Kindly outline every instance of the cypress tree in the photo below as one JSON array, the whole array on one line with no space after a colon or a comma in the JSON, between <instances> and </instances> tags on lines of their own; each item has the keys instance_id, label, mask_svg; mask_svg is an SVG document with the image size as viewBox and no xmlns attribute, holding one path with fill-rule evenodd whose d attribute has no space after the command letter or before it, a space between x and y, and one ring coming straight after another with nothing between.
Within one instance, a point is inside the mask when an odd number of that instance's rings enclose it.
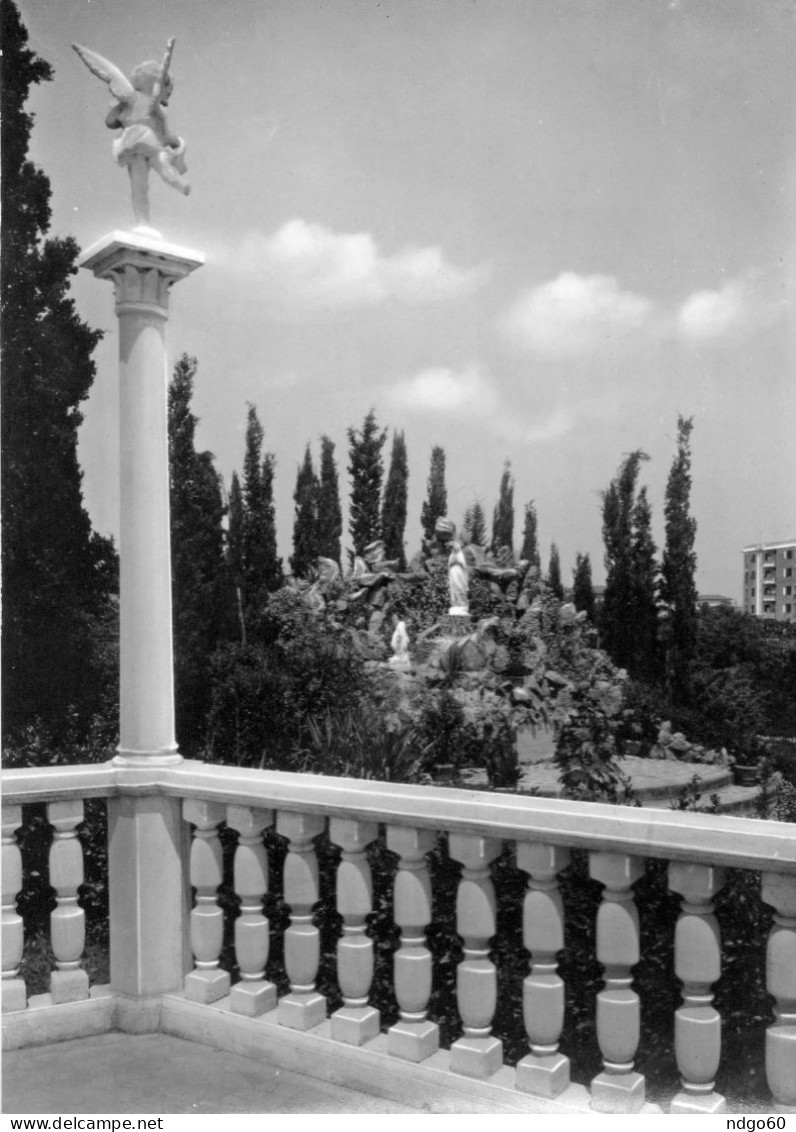
<instances>
[{"instance_id":1,"label":"cypress tree","mask_svg":"<svg viewBox=\"0 0 796 1132\"><path fill-rule=\"evenodd\" d=\"M427 496L422 506L421 513L421 524L423 532L423 537L426 542L432 542L435 537L435 527L437 520L447 514L447 493L445 481L445 472L446 458L444 449L438 446L434 446L431 453L429 477L427 483Z\"/></svg>"},{"instance_id":2,"label":"cypress tree","mask_svg":"<svg viewBox=\"0 0 796 1132\"><path fill-rule=\"evenodd\" d=\"M588 554L576 553L576 565L573 575L573 601L578 611L585 611L591 621L595 621L595 597L593 588L590 558Z\"/></svg>"},{"instance_id":3,"label":"cypress tree","mask_svg":"<svg viewBox=\"0 0 796 1132\"><path fill-rule=\"evenodd\" d=\"M45 238L51 222L49 178L27 158L33 116L24 110L32 86L52 79L52 67L27 47L28 34L12 1L2 3L2 291L2 580L3 602L2 652L5 728L32 722L37 716L57 738L72 727L84 731L110 694L116 679L104 664L98 624L109 617L111 591L115 588L117 564L112 542L93 533L82 495L82 474L78 460L78 430L83 418L79 406L87 398L96 370L91 356L102 335L80 319L68 291L79 250L74 238Z\"/></svg>"},{"instance_id":4,"label":"cypress tree","mask_svg":"<svg viewBox=\"0 0 796 1132\"><path fill-rule=\"evenodd\" d=\"M473 544L485 548L487 543L486 520L481 502L477 500L466 509L462 524L462 538L464 542Z\"/></svg>"},{"instance_id":5,"label":"cypress tree","mask_svg":"<svg viewBox=\"0 0 796 1132\"><path fill-rule=\"evenodd\" d=\"M341 565L342 553L341 546L342 524L338 474L334 456L335 445L325 434L321 439L320 482L318 496L318 537L317 554L331 559Z\"/></svg>"},{"instance_id":6,"label":"cypress tree","mask_svg":"<svg viewBox=\"0 0 796 1132\"><path fill-rule=\"evenodd\" d=\"M295 490L293 495L295 505L293 535L293 554L290 559L291 569L294 576L303 577L307 575L309 568L315 565L318 554L318 507L320 486L314 470L309 443L306 448L304 460L298 470Z\"/></svg>"},{"instance_id":7,"label":"cypress tree","mask_svg":"<svg viewBox=\"0 0 796 1132\"><path fill-rule=\"evenodd\" d=\"M361 555L369 543L381 537L380 508L383 471L382 448L386 439L386 430L380 431L376 422L375 412L371 409L365 418L361 432L349 427L347 431L349 442L349 463L348 470L351 480L350 513L349 525L354 554Z\"/></svg>"},{"instance_id":8,"label":"cypress tree","mask_svg":"<svg viewBox=\"0 0 796 1132\"><path fill-rule=\"evenodd\" d=\"M541 569L541 561L538 540L538 528L537 513L533 499L525 505L523 541L520 554L520 558L529 562L531 566Z\"/></svg>"},{"instance_id":9,"label":"cypress tree","mask_svg":"<svg viewBox=\"0 0 796 1132\"><path fill-rule=\"evenodd\" d=\"M633 647L629 660L629 666L632 676L653 679L657 673L657 608L656 599L657 577L656 547L652 535L652 514L645 487L641 487L632 513L632 606L628 615L633 627Z\"/></svg>"},{"instance_id":10,"label":"cypress tree","mask_svg":"<svg viewBox=\"0 0 796 1132\"><path fill-rule=\"evenodd\" d=\"M254 405L249 405L244 466L243 497L244 506L242 538L243 594L244 609L248 612L255 609L263 601L264 591L274 592L282 583L281 561L277 557L273 485L275 458L271 453L262 454L264 433Z\"/></svg>"},{"instance_id":11,"label":"cypress tree","mask_svg":"<svg viewBox=\"0 0 796 1132\"><path fill-rule=\"evenodd\" d=\"M697 592L695 583L696 557L695 549L696 521L690 514L691 468L691 448L690 439L693 428L693 418L678 417L677 449L668 478L665 497L665 546L662 562L661 597L669 610L671 619L672 641L668 664L672 695L680 702L688 702L690 689L689 670L695 653L698 627Z\"/></svg>"},{"instance_id":12,"label":"cypress tree","mask_svg":"<svg viewBox=\"0 0 796 1132\"><path fill-rule=\"evenodd\" d=\"M633 612L635 608L635 586L633 572L633 516L636 500L635 493L641 462L649 458L640 450L635 450L624 459L616 476L603 496L603 536L605 552L606 583L600 625L603 645L618 666L628 668L632 662L634 651L634 635Z\"/></svg>"},{"instance_id":13,"label":"cypress tree","mask_svg":"<svg viewBox=\"0 0 796 1132\"><path fill-rule=\"evenodd\" d=\"M389 470L385 486L381 518L381 527L387 560L397 559L401 570L406 570L406 563L404 541L407 513L408 477L408 459L404 434L395 432L393 438L393 443Z\"/></svg>"},{"instance_id":14,"label":"cypress tree","mask_svg":"<svg viewBox=\"0 0 796 1132\"><path fill-rule=\"evenodd\" d=\"M177 736L182 749L192 751L201 745L210 690L210 657L218 643L224 619L224 561L222 520L224 512L220 480L209 451L197 452L195 446L196 418L190 408L197 362L184 354L176 364L168 393L168 413L174 644L175 656L175 707Z\"/></svg>"},{"instance_id":15,"label":"cypress tree","mask_svg":"<svg viewBox=\"0 0 796 1132\"><path fill-rule=\"evenodd\" d=\"M514 507L513 503L514 481L511 472L510 462L506 461L500 483L499 498L493 514L492 551L496 552L502 547L508 547L513 553L514 523Z\"/></svg>"},{"instance_id":16,"label":"cypress tree","mask_svg":"<svg viewBox=\"0 0 796 1132\"><path fill-rule=\"evenodd\" d=\"M558 600L562 601L564 597L564 591L561 573L560 557L557 545L552 543L551 548L547 580L548 585Z\"/></svg>"},{"instance_id":17,"label":"cypress tree","mask_svg":"<svg viewBox=\"0 0 796 1132\"><path fill-rule=\"evenodd\" d=\"M226 552L226 570L232 591L233 621L239 628L241 639L245 642L245 625L243 615L243 591L244 577L243 554L244 509L243 493L237 472L232 472L228 506L228 522Z\"/></svg>"}]
</instances>

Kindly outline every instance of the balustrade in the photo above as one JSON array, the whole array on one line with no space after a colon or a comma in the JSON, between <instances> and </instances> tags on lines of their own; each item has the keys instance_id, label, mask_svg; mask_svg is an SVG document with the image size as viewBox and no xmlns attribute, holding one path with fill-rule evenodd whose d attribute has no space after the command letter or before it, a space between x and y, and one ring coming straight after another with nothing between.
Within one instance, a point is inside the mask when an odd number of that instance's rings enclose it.
<instances>
[{"instance_id":1,"label":"balustrade","mask_svg":"<svg viewBox=\"0 0 796 1132\"><path fill-rule=\"evenodd\" d=\"M7 1012L25 1010L27 1003L26 984L18 975L23 952L24 935L22 918L17 912L16 899L22 888L22 862L21 853L15 834L22 824L22 807L17 805L4 805L2 809L2 1011Z\"/></svg>"},{"instance_id":2,"label":"balustrade","mask_svg":"<svg viewBox=\"0 0 796 1132\"><path fill-rule=\"evenodd\" d=\"M340 781L194 765L187 774L182 768L128 772L133 788L117 794L107 770L99 767L25 771L23 790L7 775L3 825L3 1002L7 1025L24 1025L49 1011L26 1011L26 988L19 974L24 932L16 903L23 877L18 836L25 802L45 801L54 831L49 876L57 900L51 923L55 962L50 995L61 1011L90 1012L87 975L80 967L86 931L77 895L83 880L83 855L77 832L84 814L79 796L109 796L111 856L111 959L117 1003L101 1017L144 1019L141 1029L158 1024L163 1012L207 1025L226 1014L218 1034L221 1045L235 1035L282 1027L315 1032L300 1041L327 1042L346 1067L383 1064L380 1014L372 1002L375 944L369 925L375 899L368 853L380 835L399 860L393 891L393 920L401 935L393 960L393 986L401 1018L386 1031L386 1050L403 1063L429 1062L428 1073L449 1072L447 1088L512 1090L514 1104L521 1095L603 1112L638 1112L645 1104L645 1080L637 1070L642 1002L632 981L640 950L639 915L633 893L647 856L669 860L668 887L683 899L673 938L674 966L683 999L675 1014L671 1070L679 1070L681 1088L669 1106L672 1113L722 1112L727 1104L714 1088L721 1058L721 1018L713 1003L713 988L721 974L721 941L712 903L728 866L760 870L762 898L774 911L767 947L766 984L775 1006L766 1037L766 1078L777 1111L796 1111L796 855L791 828L740 818L658 813L530 799L483 798L459 791ZM558 964L565 945L565 907L559 884L570 859L570 845L589 852L589 875L603 886L596 922L596 954L604 975L594 1019L603 1068L586 1091L566 1035L565 988ZM525 876L521 941L529 959L522 989L522 1013L529 1049L511 1074L493 1027L500 978L492 953L499 898L491 867L507 845L515 845L517 866ZM456 972L456 1004L463 1032L447 1053L440 1049L439 1019L430 1009L434 969L426 936L438 899L449 900L452 890L433 892L428 857L441 833L462 870L456 886L456 926L464 951ZM336 909L342 919L335 969L343 1005L326 1021L326 998L317 990L320 962L319 864L314 843L329 820L329 840L341 851L336 870ZM273 825L287 843L282 889L290 920L282 941L290 990L280 998L266 976L272 931L263 906L269 892L267 838ZM235 961L241 976L233 988L223 965L222 849L219 829L224 822L237 836L231 875L240 910L234 923ZM158 947L171 958L160 985L124 980L118 940L132 938L136 907L147 912L137 952L144 964ZM158 865L168 853L170 879L156 918L149 894L160 891ZM162 828L159 857L147 851L151 828ZM195 961L182 986L188 933ZM188 880L196 892L187 931ZM203 1016L196 1007L215 1002L217 1014ZM95 995L96 1016L110 992ZM140 801L156 780L164 787ZM187 826L180 819L194 827L188 856ZM334 1042L363 1048L344 1052ZM180 914L162 914L179 903ZM137 839L124 832L135 823Z\"/></svg>"},{"instance_id":3,"label":"balustrade","mask_svg":"<svg viewBox=\"0 0 796 1132\"><path fill-rule=\"evenodd\" d=\"M378 837L378 827L375 823L333 818L330 823L330 840L342 849L342 858L338 867L336 881L337 910L343 918L343 934L337 947L337 978L345 1004L332 1015L332 1035L336 1040L359 1045L377 1036L380 1028L380 1013L367 1003L374 972L373 942L366 933L366 918L372 910L373 896L371 872L366 853L367 847Z\"/></svg>"},{"instance_id":4,"label":"balustrade","mask_svg":"<svg viewBox=\"0 0 796 1132\"><path fill-rule=\"evenodd\" d=\"M388 1047L390 1054L415 1062L425 1060L439 1049L439 1026L427 1017L432 984L432 956L426 945L426 929L432 918L432 895L426 855L436 844L436 836L432 830L387 826L387 847L399 856L399 865L394 887L394 920L401 930L400 945L394 959L395 992L400 1011L400 1020L389 1029Z\"/></svg>"},{"instance_id":5,"label":"balustrade","mask_svg":"<svg viewBox=\"0 0 796 1132\"><path fill-rule=\"evenodd\" d=\"M317 815L279 811L277 818L277 833L288 839L289 848L284 867L284 898L290 909L290 925L284 936L285 966L290 983L290 993L279 1001L279 1019L281 1024L299 1030L308 1030L326 1019L326 998L315 990L320 958L320 933L313 921L313 910L320 897L317 857L312 842L324 829L325 819Z\"/></svg>"},{"instance_id":6,"label":"balustrade","mask_svg":"<svg viewBox=\"0 0 796 1132\"><path fill-rule=\"evenodd\" d=\"M675 928L675 973L682 982L682 1004L675 1013L675 1050L677 1065L681 1075L682 1089L671 1102L672 1113L720 1113L726 1111L725 1099L715 1092L715 1078L719 1067L721 1048L721 1017L713 1006L712 986L721 975L721 948L719 927L713 912L712 899L724 884L724 869L704 865L676 862L669 865L669 888L683 897L682 909Z\"/></svg>"},{"instance_id":7,"label":"balustrade","mask_svg":"<svg viewBox=\"0 0 796 1132\"><path fill-rule=\"evenodd\" d=\"M570 1084L570 1063L568 1058L559 1052L559 1042L563 1028L565 1003L564 984L558 973L557 953L564 948L564 909L558 882L559 873L569 864L570 854L566 848L522 841L517 847L517 866L530 876L523 909L523 940L525 948L531 953L531 970L523 984L523 1018L532 1051L517 1065L517 1088L539 1096L551 1098L558 1096Z\"/></svg>"},{"instance_id":8,"label":"balustrade","mask_svg":"<svg viewBox=\"0 0 796 1132\"><path fill-rule=\"evenodd\" d=\"M226 814L227 827L238 832L239 838L235 853L233 871L235 892L241 901L240 914L236 920L234 932L236 961L240 972L240 981L231 989L230 1006L235 1012L254 1017L276 1007L277 1001L276 987L265 979L265 969L269 953L269 922L263 913L263 900L268 891L268 862L263 836L265 830L273 824L273 812L244 806L228 806Z\"/></svg>"},{"instance_id":9,"label":"balustrade","mask_svg":"<svg viewBox=\"0 0 796 1132\"><path fill-rule=\"evenodd\" d=\"M55 891L57 904L51 915L51 941L57 969L51 973L50 992L54 1003L72 1002L87 998L89 994L88 974L79 966L85 946L85 914L78 902L78 890L84 879L82 846L77 835L77 827L83 820L83 801L78 799L50 803L47 808L48 820L55 830L49 856L50 883Z\"/></svg>"},{"instance_id":10,"label":"balustrade","mask_svg":"<svg viewBox=\"0 0 796 1132\"><path fill-rule=\"evenodd\" d=\"M185 979L185 994L189 1000L206 1004L214 1002L230 993L230 975L220 967L220 956L223 944L224 914L218 902L218 893L223 877L222 847L217 829L226 816L225 807L217 802L186 800L183 804L183 818L195 827L190 856L190 881L196 892L196 902L191 914L190 936L195 968Z\"/></svg>"}]
</instances>

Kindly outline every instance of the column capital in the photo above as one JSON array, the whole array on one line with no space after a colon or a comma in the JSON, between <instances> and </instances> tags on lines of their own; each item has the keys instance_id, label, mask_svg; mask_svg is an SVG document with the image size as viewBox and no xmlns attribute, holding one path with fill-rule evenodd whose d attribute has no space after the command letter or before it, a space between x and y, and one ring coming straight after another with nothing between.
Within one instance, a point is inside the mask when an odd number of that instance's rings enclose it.
<instances>
[{"instance_id":1,"label":"column capital","mask_svg":"<svg viewBox=\"0 0 796 1132\"><path fill-rule=\"evenodd\" d=\"M164 241L159 235L136 232L115 231L104 236L81 255L79 265L88 269L99 279L109 279L115 284L117 310L146 308L165 315L168 308L168 294L172 285L204 264L204 253Z\"/></svg>"}]
</instances>

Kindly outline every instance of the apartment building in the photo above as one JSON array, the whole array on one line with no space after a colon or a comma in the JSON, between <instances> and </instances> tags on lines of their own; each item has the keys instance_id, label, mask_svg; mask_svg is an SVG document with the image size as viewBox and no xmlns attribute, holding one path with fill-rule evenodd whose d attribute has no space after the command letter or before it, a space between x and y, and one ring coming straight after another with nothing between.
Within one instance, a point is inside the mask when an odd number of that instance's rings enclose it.
<instances>
[{"instance_id":1,"label":"apartment building","mask_svg":"<svg viewBox=\"0 0 796 1132\"><path fill-rule=\"evenodd\" d=\"M759 544L744 548L743 608L748 613L777 620L796 622L796 540Z\"/></svg>"}]
</instances>

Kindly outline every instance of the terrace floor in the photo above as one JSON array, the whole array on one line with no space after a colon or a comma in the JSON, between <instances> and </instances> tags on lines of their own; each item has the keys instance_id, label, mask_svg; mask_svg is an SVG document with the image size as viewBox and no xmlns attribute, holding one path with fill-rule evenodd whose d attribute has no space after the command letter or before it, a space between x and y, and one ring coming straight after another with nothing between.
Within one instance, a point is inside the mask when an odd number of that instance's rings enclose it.
<instances>
[{"instance_id":1,"label":"terrace floor","mask_svg":"<svg viewBox=\"0 0 796 1132\"><path fill-rule=\"evenodd\" d=\"M4 1052L2 1111L7 1114L219 1114L223 1113L272 1114L408 1114L431 1111L422 1107L422 1098L413 1098L420 1107L413 1108L276 1067L269 1063L159 1033L131 1034L112 1032L97 1036Z\"/></svg>"}]
</instances>

